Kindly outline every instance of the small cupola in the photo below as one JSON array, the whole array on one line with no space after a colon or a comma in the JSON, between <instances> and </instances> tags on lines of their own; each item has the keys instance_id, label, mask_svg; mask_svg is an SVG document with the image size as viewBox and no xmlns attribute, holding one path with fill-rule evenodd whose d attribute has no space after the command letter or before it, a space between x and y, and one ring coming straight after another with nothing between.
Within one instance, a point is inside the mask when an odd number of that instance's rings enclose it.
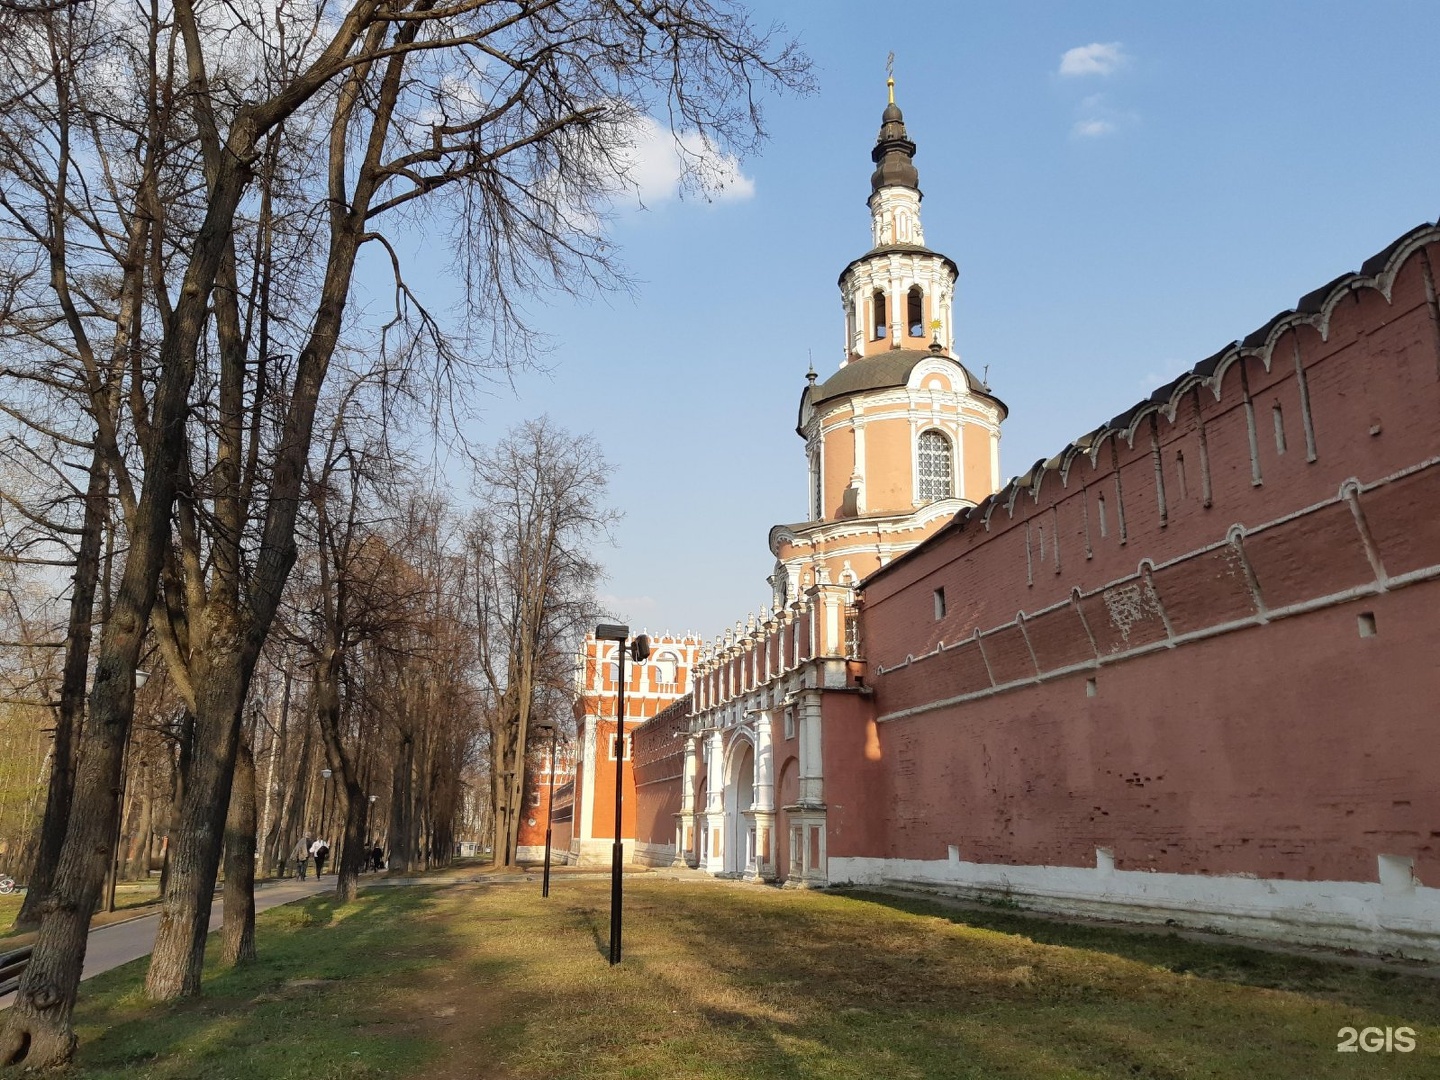
<instances>
[{"instance_id":1,"label":"small cupola","mask_svg":"<svg viewBox=\"0 0 1440 1080\"><path fill-rule=\"evenodd\" d=\"M894 100L894 78L888 79L889 103L882 115L882 124L871 156L877 167L872 175L872 193L878 193L886 187L907 187L919 192L918 172L913 161L917 147L907 136L902 111Z\"/></svg>"}]
</instances>

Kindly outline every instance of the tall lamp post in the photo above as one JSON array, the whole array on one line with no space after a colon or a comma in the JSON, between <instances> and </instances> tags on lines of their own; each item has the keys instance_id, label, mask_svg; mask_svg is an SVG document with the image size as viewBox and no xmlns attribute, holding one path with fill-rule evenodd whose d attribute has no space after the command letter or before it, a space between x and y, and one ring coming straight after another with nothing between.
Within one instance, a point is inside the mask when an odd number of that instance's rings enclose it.
<instances>
[{"instance_id":1,"label":"tall lamp post","mask_svg":"<svg viewBox=\"0 0 1440 1080\"><path fill-rule=\"evenodd\" d=\"M361 867L362 872L366 865L371 863L372 834L374 806L379 796L371 793L368 797L368 803L366 821L366 845Z\"/></svg>"},{"instance_id":2,"label":"tall lamp post","mask_svg":"<svg viewBox=\"0 0 1440 1080\"><path fill-rule=\"evenodd\" d=\"M622 918L623 820L622 816L623 794L624 735L625 709L624 704L625 662L629 626L617 624L598 624L595 633L597 640L616 641L619 658L618 662L616 730L614 747L616 764L615 779L615 829L612 853L612 900L609 962L613 966L621 961ZM646 635L638 635L628 646L633 659L639 662L649 658L650 642Z\"/></svg>"},{"instance_id":3,"label":"tall lamp post","mask_svg":"<svg viewBox=\"0 0 1440 1080\"><path fill-rule=\"evenodd\" d=\"M544 864L542 884L542 898L548 898L549 893L552 847L553 802L555 781L558 728L553 720L546 719L536 722L533 726L534 730L542 733L548 730L551 736L549 789L547 795L547 821Z\"/></svg>"},{"instance_id":4,"label":"tall lamp post","mask_svg":"<svg viewBox=\"0 0 1440 1080\"><path fill-rule=\"evenodd\" d=\"M324 767L321 771L322 781L322 811L320 827L320 838L328 844L328 823L330 787L329 782L333 774L333 770Z\"/></svg>"}]
</instances>

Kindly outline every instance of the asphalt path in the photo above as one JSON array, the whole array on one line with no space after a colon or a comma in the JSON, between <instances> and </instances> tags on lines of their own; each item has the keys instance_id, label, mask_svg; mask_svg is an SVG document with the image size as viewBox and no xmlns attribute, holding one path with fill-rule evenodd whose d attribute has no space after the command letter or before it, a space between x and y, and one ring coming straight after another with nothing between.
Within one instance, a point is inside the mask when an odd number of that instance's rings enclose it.
<instances>
[{"instance_id":1,"label":"asphalt path","mask_svg":"<svg viewBox=\"0 0 1440 1080\"><path fill-rule=\"evenodd\" d=\"M159 920L158 912L97 928L90 932L82 974L82 980L148 955L153 951ZM304 882L291 879L258 885L255 890L256 912L291 903L335 888L335 876L331 874L317 880L313 875ZM209 928L212 932L220 928L223 918L223 902L218 892L211 913ZM14 992L0 997L0 1009L8 1008L14 1000ZM0 940L0 953L8 951L4 942Z\"/></svg>"}]
</instances>

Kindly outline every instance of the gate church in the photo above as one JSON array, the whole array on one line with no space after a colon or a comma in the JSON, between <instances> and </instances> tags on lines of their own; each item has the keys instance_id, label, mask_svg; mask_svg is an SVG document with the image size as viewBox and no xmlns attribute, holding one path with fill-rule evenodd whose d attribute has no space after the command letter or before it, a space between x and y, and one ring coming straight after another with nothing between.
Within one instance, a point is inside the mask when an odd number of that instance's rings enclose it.
<instances>
[{"instance_id":1,"label":"gate church","mask_svg":"<svg viewBox=\"0 0 1440 1080\"><path fill-rule=\"evenodd\" d=\"M798 404L811 490L807 520L771 529L773 605L705 646L693 637L655 640L669 666L637 665L628 672L625 841L632 859L803 887L866 882L1012 900L1042 910L1227 929L1243 934L1440 959L1440 789L1433 781L1440 681L1432 650L1440 627L1440 227L1425 224L1026 472L999 486L998 442L1006 406L956 358L952 308L957 266L924 242L918 171L893 87L872 155L871 248L841 272L845 358L827 378L810 373ZM582 754L575 783L556 792L556 810L575 822L571 858L608 857L614 814L602 812L614 721L613 643L585 642L576 703Z\"/></svg>"}]
</instances>

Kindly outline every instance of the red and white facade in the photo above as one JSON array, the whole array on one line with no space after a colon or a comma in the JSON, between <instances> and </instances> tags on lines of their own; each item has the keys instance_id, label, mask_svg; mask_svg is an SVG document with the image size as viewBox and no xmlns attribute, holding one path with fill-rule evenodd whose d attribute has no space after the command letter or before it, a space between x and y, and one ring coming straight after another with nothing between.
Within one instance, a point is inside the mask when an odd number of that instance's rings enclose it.
<instances>
[{"instance_id":1,"label":"red and white facade","mask_svg":"<svg viewBox=\"0 0 1440 1080\"><path fill-rule=\"evenodd\" d=\"M894 884L1009 900L1037 909L1225 929L1265 937L1440 959L1440 786L1434 781L1440 730L1440 406L1440 224L1411 231L1366 262L993 493L952 488L955 504L904 547L847 574L820 542L784 573L776 607L695 653L691 695L636 731L638 856L792 885ZM993 410L977 427L1004 419L988 389L961 379L952 407ZM917 197L875 200L911 229L919 229ZM849 382L846 409L898 388ZM922 517L935 505L913 492L885 511ZM867 490L910 481L877 465L862 477ZM856 529L866 526L867 503L842 500ZM932 355L950 357L948 336Z\"/></svg>"},{"instance_id":2,"label":"red and white facade","mask_svg":"<svg viewBox=\"0 0 1440 1080\"><path fill-rule=\"evenodd\" d=\"M583 643L577 660L574 714L576 735L574 776L569 788L556 786L555 814L568 824L565 844L554 840L555 858L570 863L609 865L615 834L615 800L619 655L617 642L596 640L591 633ZM652 637L650 658L639 664L625 657L625 706L621 750L622 840L627 861L635 857L637 806L635 787L633 732L689 692L701 643L697 637L666 635ZM642 858L653 845L648 825L639 851ZM529 787L544 785L533 767ZM540 852L543 856L543 819L540 825Z\"/></svg>"}]
</instances>

